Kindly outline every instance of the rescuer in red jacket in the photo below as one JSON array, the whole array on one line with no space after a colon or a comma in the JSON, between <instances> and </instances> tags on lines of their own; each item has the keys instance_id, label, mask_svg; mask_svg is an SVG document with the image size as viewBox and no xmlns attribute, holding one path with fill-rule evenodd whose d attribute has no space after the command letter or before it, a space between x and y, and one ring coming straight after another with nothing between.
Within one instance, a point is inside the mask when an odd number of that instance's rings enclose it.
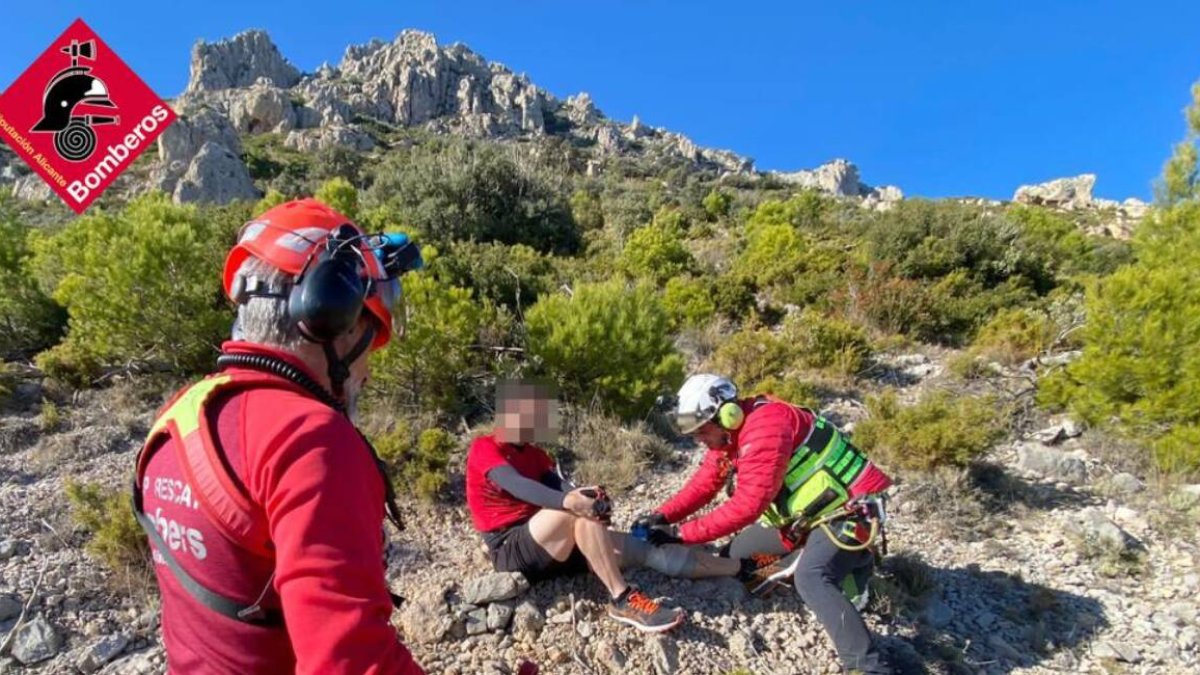
<instances>
[{"instance_id":1,"label":"rescuer in red jacket","mask_svg":"<svg viewBox=\"0 0 1200 675\"><path fill-rule=\"evenodd\" d=\"M392 311L400 290L398 275L420 266L419 250L402 235L367 236L344 216L314 199L277 205L246 225L225 263L224 290L237 305L236 340L223 344L218 372L178 393L160 412L139 457L134 492L135 511L150 539L162 600L162 631L171 673L386 673L412 675L423 673L390 624L394 601L385 579L383 521L386 516L398 523L391 487L370 446L348 416L368 374L367 353L384 346L393 335Z\"/></svg>"},{"instance_id":2,"label":"rescuer in red jacket","mask_svg":"<svg viewBox=\"0 0 1200 675\"><path fill-rule=\"evenodd\" d=\"M890 486L891 480L852 445L834 425L811 411L770 397L738 398L736 386L726 378L709 374L690 376L674 399L673 414L677 428L708 448L701 466L679 493L635 522L635 528L649 528L652 543L704 544L737 533L728 548L731 558L755 558L761 565L755 577L758 588L794 575L795 588L831 637L844 668L849 672L890 673L849 595L865 599L866 580L873 563L871 547L881 516L873 497ZM712 500L736 473L731 498L702 517L688 519Z\"/></svg>"}]
</instances>

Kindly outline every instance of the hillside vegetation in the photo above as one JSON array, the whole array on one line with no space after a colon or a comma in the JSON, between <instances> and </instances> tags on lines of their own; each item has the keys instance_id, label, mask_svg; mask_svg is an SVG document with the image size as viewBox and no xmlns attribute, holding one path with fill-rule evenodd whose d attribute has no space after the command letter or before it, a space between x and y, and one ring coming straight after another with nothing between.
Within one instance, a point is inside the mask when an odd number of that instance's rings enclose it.
<instances>
[{"instance_id":1,"label":"hillside vegetation","mask_svg":"<svg viewBox=\"0 0 1200 675\"><path fill-rule=\"evenodd\" d=\"M270 204L315 193L372 231L403 230L423 244L428 268L404 277L407 336L377 353L361 423L396 476L418 526L403 535L411 557L392 580L417 592L436 570L460 579L485 571L462 509L462 460L468 432L490 423L493 382L517 374L557 380L569 415L558 456L584 481L606 483L619 500L618 523L665 495L696 462L651 412L653 400L699 368L728 374L747 392L772 393L819 409L854 431L856 441L899 479L898 555L884 567L871 625L886 632L893 657L942 672L1010 672L1020 667L1116 671L1140 662L1171 673L1198 663L1194 612L1179 614L1183 631L1169 650L1142 645L1132 658L1114 643L1144 616L1107 596L1095 599L1079 586L1029 584L1019 571L979 571L981 560L1091 579L1113 598L1169 586L1152 604L1200 593L1195 547L1196 489L1180 487L1200 476L1200 199L1196 142L1200 134L1200 85L1185 137L1166 164L1157 204L1128 242L1088 232L1096 215L1025 205L906 199L878 208L783 183L770 175L724 173L668 156L614 156L598 164L562 137L488 141L401 127L380 128L372 150L299 152L270 132L244 136L241 155L263 198L220 206L177 203L161 192L108 194L86 215L74 219L63 207L0 197L0 405L4 410L0 455L0 508L27 515L0 526L0 540L15 540L0 588L28 596L35 557L75 570L82 542L109 570L62 582L58 604L45 606L78 646L148 608L144 541L123 506L128 464L155 407L174 386L210 371L234 315L220 288L221 264L241 225ZM774 633L771 621L815 644L822 639L791 599L754 604L768 622L731 600L742 642L699 637L681 655L701 673L745 665L772 673L812 646ZM604 661L597 647L560 648L559 632L577 629L552 618L542 639L471 642L480 663L455 661L433 642L416 641L418 655L456 673L528 652L552 663ZM550 617L577 612L560 600L587 587L567 580L536 592L537 611ZM670 591L703 607L726 591L671 582ZM603 632L609 650L658 650ZM709 633L731 636L719 617L696 617ZM67 608L67 588L100 597ZM137 648L153 647L153 619L146 619ZM1176 620L1150 608L1151 633ZM985 601L968 595L982 584Z\"/></svg>"}]
</instances>

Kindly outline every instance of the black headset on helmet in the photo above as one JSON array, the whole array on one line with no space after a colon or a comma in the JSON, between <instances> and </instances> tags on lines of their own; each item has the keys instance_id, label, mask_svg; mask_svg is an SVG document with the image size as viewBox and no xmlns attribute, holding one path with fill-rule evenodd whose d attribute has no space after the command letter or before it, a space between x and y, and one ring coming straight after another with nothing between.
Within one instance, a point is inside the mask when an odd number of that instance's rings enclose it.
<instances>
[{"instance_id":1,"label":"black headset on helmet","mask_svg":"<svg viewBox=\"0 0 1200 675\"><path fill-rule=\"evenodd\" d=\"M317 245L286 293L275 292L260 287L257 279L240 276L233 283L230 296L239 304L249 297L273 297L287 300L287 314L304 338L322 346L326 357L333 394L338 398L342 397L350 365L368 349L374 338L375 328L370 326L351 350L344 356L339 356L333 346L335 340L355 326L376 283L365 274L367 268L364 253L358 243L364 236L351 224L343 224L332 230L326 238ZM420 257L414 245L413 256Z\"/></svg>"}]
</instances>

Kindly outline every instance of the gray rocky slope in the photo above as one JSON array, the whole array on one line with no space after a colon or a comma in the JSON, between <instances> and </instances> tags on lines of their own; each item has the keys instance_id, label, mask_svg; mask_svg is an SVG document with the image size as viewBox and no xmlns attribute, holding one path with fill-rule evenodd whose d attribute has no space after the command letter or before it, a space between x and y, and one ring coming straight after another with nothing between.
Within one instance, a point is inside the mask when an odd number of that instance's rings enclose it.
<instances>
[{"instance_id":1,"label":"gray rocky slope","mask_svg":"<svg viewBox=\"0 0 1200 675\"><path fill-rule=\"evenodd\" d=\"M1068 420L1042 420L1018 441L996 447L974 478L952 472L933 478L901 481L891 499L890 554L879 573L867 619L895 663L906 673L1188 673L1200 666L1200 562L1195 535L1200 486L1175 486L1163 494L1152 477L1128 474L1101 434L1085 433ZM632 580L689 610L685 627L664 637L648 638L606 619L599 585L583 577L527 587L523 579L491 574L461 501L460 483L452 503L431 507L408 503L408 531L392 535L390 581L410 601L394 618L403 637L431 673L504 673L522 657L537 660L545 673L727 673L739 668L761 675L836 672L831 645L794 593L782 591L764 599L751 598L732 580L687 582L637 570ZM43 432L37 412L41 385L31 379L19 389L25 405L0 419L0 642L14 633L0 662L0 672L162 673L154 593L134 576L108 572L82 550L86 538L67 515L64 485L67 478L124 487L137 446L160 396L133 382L83 393L62 407L58 429ZM899 386L903 399L946 384L943 353L882 357L873 368L880 384ZM615 517L620 525L678 488L700 455L681 449L673 462L650 468L639 485L620 497ZM824 401L827 412L851 427L862 415L860 403L844 398Z\"/></svg>"}]
</instances>

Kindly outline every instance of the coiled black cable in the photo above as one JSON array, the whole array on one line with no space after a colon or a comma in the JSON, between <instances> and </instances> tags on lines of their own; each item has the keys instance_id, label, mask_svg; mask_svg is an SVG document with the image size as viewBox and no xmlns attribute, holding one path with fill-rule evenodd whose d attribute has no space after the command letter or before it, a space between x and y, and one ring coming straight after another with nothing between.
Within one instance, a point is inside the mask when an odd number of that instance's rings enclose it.
<instances>
[{"instance_id":1,"label":"coiled black cable","mask_svg":"<svg viewBox=\"0 0 1200 675\"><path fill-rule=\"evenodd\" d=\"M279 376L303 388L315 398L342 414L346 414L345 406L322 386L297 367L278 357L259 354L221 354L216 361L219 370L234 367L245 368ZM357 426L352 424L359 436L367 447L383 479L385 488L385 509L388 518L398 530L404 531L405 527L396 500L396 491L391 477L373 445Z\"/></svg>"},{"instance_id":2,"label":"coiled black cable","mask_svg":"<svg viewBox=\"0 0 1200 675\"><path fill-rule=\"evenodd\" d=\"M334 398L332 394L305 373L295 366L280 358L258 354L223 354L217 358L218 369L223 369L231 367L240 367L259 371L280 376L302 387L320 401L340 412L345 413L344 405Z\"/></svg>"}]
</instances>

